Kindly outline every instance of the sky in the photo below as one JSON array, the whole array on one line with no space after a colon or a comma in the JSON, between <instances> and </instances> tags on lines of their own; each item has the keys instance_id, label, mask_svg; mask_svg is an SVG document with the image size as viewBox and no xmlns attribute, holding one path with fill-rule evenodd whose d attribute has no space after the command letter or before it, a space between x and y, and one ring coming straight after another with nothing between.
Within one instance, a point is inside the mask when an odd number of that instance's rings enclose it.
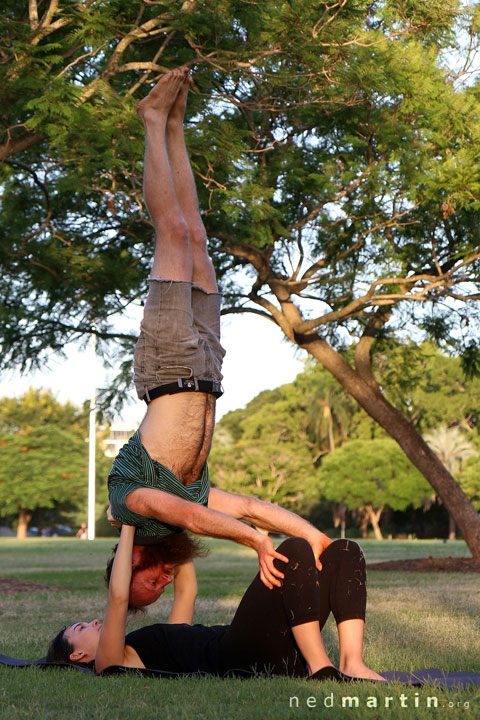
<instances>
[{"instance_id":1,"label":"sky","mask_svg":"<svg viewBox=\"0 0 480 720\"><path fill-rule=\"evenodd\" d=\"M262 390L271 389L292 381L303 368L303 362L306 357L306 352L295 348L285 340L282 332L269 321L251 314L222 316L222 343L227 351L223 366L225 394L217 401L217 420L228 411L243 407ZM26 374L11 371L0 374L0 396L19 396L30 387L50 389L61 403L69 400L79 406L92 395L93 377L97 377L97 386L103 386L108 379L100 359L95 359L92 347L81 350L78 345L72 344L66 348L67 359L52 355L49 361L49 369ZM145 413L145 404L137 399L134 391L130 395L132 403L124 406L120 421L132 428L137 426ZM125 319L131 329L133 322L139 323L139 312L135 312Z\"/></svg>"}]
</instances>

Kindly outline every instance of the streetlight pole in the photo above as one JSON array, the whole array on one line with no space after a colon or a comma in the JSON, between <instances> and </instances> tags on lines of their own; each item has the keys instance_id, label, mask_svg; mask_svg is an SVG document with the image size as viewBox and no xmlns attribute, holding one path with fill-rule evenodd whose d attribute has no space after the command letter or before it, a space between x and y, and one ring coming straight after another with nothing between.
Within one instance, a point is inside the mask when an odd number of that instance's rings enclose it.
<instances>
[{"instance_id":1,"label":"streetlight pole","mask_svg":"<svg viewBox=\"0 0 480 720\"><path fill-rule=\"evenodd\" d=\"M94 370L93 375L93 387L90 401L89 424L89 454L88 477L88 518L87 522L88 532L88 539L91 540L95 539L95 459L96 433L96 383L95 378L96 374ZM92 345L94 362L96 365L96 335L92 332Z\"/></svg>"}]
</instances>

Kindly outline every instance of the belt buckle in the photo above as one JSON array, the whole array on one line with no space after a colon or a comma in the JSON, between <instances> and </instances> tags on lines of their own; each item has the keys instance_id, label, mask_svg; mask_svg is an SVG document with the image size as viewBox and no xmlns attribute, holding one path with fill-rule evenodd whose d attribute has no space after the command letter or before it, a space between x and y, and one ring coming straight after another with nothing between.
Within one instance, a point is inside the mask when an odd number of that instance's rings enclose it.
<instances>
[{"instance_id":1,"label":"belt buckle","mask_svg":"<svg viewBox=\"0 0 480 720\"><path fill-rule=\"evenodd\" d=\"M190 390L190 391L198 389L198 384L196 379L194 378L181 378L177 380L179 387L184 390Z\"/></svg>"}]
</instances>

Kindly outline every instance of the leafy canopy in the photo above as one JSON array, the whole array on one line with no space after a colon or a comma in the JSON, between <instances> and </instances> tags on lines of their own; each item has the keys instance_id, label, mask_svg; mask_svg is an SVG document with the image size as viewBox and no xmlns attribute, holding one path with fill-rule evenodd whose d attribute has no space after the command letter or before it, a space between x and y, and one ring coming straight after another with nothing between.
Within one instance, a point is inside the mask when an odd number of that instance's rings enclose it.
<instances>
[{"instance_id":1,"label":"leafy canopy","mask_svg":"<svg viewBox=\"0 0 480 720\"><path fill-rule=\"evenodd\" d=\"M226 311L250 310L262 313L279 324L290 339L294 339L286 298L317 303L295 326L297 334L319 330L339 348L349 336L360 337L374 317L387 333L398 332L410 321L438 342L451 341L472 370L478 366L476 308L465 301L477 299L479 270L480 120L475 64L480 18L478 3L460 4L457 0L326 4L310 0L286 3L227 0L211 2L83 1L62 3L6 0L1 25L0 97L5 121L0 141L2 197L0 235L0 319L3 367L41 365L50 350L60 351L71 340L96 331L100 340L99 353L124 360L123 380L128 376L135 332L116 332L111 316L144 294L152 251L152 229L141 199L143 133L134 106L164 70L185 62L197 72L188 112L188 140L205 220L226 300Z\"/></svg>"}]
</instances>

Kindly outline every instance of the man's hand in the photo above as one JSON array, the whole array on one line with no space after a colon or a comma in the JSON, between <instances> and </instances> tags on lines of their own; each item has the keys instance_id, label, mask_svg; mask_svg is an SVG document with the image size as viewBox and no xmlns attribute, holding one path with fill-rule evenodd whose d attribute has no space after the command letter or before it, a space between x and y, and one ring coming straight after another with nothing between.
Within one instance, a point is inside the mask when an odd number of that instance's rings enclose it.
<instances>
[{"instance_id":1,"label":"man's hand","mask_svg":"<svg viewBox=\"0 0 480 720\"><path fill-rule=\"evenodd\" d=\"M306 538L310 544L312 548L315 557L317 570L322 571L322 566L321 562L319 558L324 550L331 544L332 540L321 531L315 530L315 532L310 535Z\"/></svg>"},{"instance_id":2,"label":"man's hand","mask_svg":"<svg viewBox=\"0 0 480 720\"><path fill-rule=\"evenodd\" d=\"M285 575L273 565L273 561L275 558L287 563L289 559L276 551L274 547L273 542L270 537L259 534L259 539L254 548L258 553L260 572L260 578L267 588L273 589L273 586L281 586L281 580Z\"/></svg>"},{"instance_id":3,"label":"man's hand","mask_svg":"<svg viewBox=\"0 0 480 720\"><path fill-rule=\"evenodd\" d=\"M226 492L212 487L209 496L209 508L228 514L235 518L244 520L257 527L295 537L302 537L310 543L316 560L316 567L320 571L322 567L319 557L332 541L308 522L294 513L268 502L262 501L252 496L241 496Z\"/></svg>"},{"instance_id":4,"label":"man's hand","mask_svg":"<svg viewBox=\"0 0 480 720\"><path fill-rule=\"evenodd\" d=\"M111 512L111 506L109 505L106 512L108 521L112 526L118 530L121 530L122 526L122 523L116 520L113 516Z\"/></svg>"}]
</instances>

